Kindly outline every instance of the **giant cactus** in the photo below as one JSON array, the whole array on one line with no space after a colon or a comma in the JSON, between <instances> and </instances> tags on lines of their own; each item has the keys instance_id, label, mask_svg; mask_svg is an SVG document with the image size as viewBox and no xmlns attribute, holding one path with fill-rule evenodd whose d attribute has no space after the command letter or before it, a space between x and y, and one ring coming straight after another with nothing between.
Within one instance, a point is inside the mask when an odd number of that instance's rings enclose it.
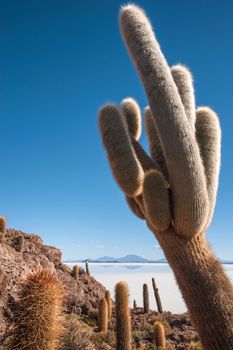
<instances>
[{"instance_id":1,"label":"giant cactus","mask_svg":"<svg viewBox=\"0 0 233 350\"><path fill-rule=\"evenodd\" d=\"M220 145L221 133L217 115L211 109L204 107L196 109L191 74L186 67L178 65L170 69L161 51L149 21L142 10L133 4L122 7L120 14L120 23L121 33L144 86L150 106L145 110L145 125L150 145L151 158L148 156L138 142L141 130L139 108L135 100L125 99L120 106L106 105L99 111L99 127L114 177L125 194L130 207L137 216L146 220L147 224L158 240L173 270L194 324L199 334L205 350L233 350L233 287L212 251L206 239L205 232L211 220L215 204L220 163Z\"/></svg>"}]
</instances>

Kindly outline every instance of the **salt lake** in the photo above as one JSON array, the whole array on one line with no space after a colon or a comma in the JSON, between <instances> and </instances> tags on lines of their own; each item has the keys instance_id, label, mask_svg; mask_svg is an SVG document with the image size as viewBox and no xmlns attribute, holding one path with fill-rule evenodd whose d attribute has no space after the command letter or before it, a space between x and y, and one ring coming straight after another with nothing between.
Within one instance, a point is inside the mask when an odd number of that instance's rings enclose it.
<instances>
[{"instance_id":1,"label":"salt lake","mask_svg":"<svg viewBox=\"0 0 233 350\"><path fill-rule=\"evenodd\" d=\"M157 263L143 264L131 263L125 264L115 263L97 263L99 264L89 263L90 271L93 277L106 287L111 293L114 300L114 288L117 282L124 281L128 283L130 296L130 305L133 306L133 300L135 299L138 306L142 306L143 302L142 292L143 284L147 283L149 288L150 302L150 308L156 310L157 310L151 280L154 276L159 291L164 310L170 311L174 313L181 313L186 311L186 307L181 296L181 294L178 288L172 271L168 264L161 264ZM233 283L233 265L223 265L223 266ZM85 267L83 263L79 263L79 267ZM75 263L68 263L72 267Z\"/></svg>"}]
</instances>

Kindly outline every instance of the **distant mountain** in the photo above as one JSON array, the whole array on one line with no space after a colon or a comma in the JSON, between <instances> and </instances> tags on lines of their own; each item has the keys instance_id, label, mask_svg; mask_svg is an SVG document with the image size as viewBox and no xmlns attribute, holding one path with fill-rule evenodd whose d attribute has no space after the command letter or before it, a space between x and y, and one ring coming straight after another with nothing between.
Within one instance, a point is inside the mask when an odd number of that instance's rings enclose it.
<instances>
[{"instance_id":1,"label":"distant mountain","mask_svg":"<svg viewBox=\"0 0 233 350\"><path fill-rule=\"evenodd\" d=\"M115 258L107 256L102 256L104 257L100 257L96 259L95 260L95 261L102 262L106 262L106 261L110 262L114 262L117 260Z\"/></svg>"},{"instance_id":2,"label":"distant mountain","mask_svg":"<svg viewBox=\"0 0 233 350\"><path fill-rule=\"evenodd\" d=\"M130 254L123 257L117 258L106 256L101 257L94 259L87 258L87 259L72 261L73 262L87 262L85 261L96 263L166 263L167 261L165 258L157 260L152 260L146 259L134 254ZM72 262L70 261L65 261L68 262Z\"/></svg>"},{"instance_id":3,"label":"distant mountain","mask_svg":"<svg viewBox=\"0 0 233 350\"><path fill-rule=\"evenodd\" d=\"M123 257L117 258L116 258L108 256L105 256L94 259L88 258L81 260L70 260L65 261L66 263L73 262L86 262L86 261L94 263L143 263L167 263L167 262L166 258L162 258L157 260L154 260L146 259L134 254L130 254ZM224 259L220 260L221 264L233 264L233 261L229 260L222 260Z\"/></svg>"},{"instance_id":4,"label":"distant mountain","mask_svg":"<svg viewBox=\"0 0 233 350\"><path fill-rule=\"evenodd\" d=\"M233 264L233 261L229 260L220 260L221 264Z\"/></svg>"}]
</instances>

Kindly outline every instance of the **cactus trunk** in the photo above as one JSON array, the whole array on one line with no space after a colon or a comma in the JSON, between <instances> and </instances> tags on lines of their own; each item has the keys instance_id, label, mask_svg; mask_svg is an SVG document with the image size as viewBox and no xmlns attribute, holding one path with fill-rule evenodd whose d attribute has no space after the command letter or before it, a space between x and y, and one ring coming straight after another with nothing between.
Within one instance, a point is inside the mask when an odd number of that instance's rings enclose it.
<instances>
[{"instance_id":1,"label":"cactus trunk","mask_svg":"<svg viewBox=\"0 0 233 350\"><path fill-rule=\"evenodd\" d=\"M119 350L131 350L131 327L130 312L128 304L128 289L127 284L123 282L119 282L116 286L115 293L116 291L115 301L116 299L116 336L117 340L116 349Z\"/></svg>"},{"instance_id":2,"label":"cactus trunk","mask_svg":"<svg viewBox=\"0 0 233 350\"><path fill-rule=\"evenodd\" d=\"M108 307L107 302L105 298L102 298L99 303L98 310L98 331L101 332L106 333L108 328Z\"/></svg>"},{"instance_id":3,"label":"cactus trunk","mask_svg":"<svg viewBox=\"0 0 233 350\"><path fill-rule=\"evenodd\" d=\"M155 280L156 279L152 278L152 284L154 293L157 306L158 311L159 313L163 313L162 305L158 289L156 285Z\"/></svg>"},{"instance_id":4,"label":"cactus trunk","mask_svg":"<svg viewBox=\"0 0 233 350\"><path fill-rule=\"evenodd\" d=\"M169 263L174 272L178 284L189 310L192 321L199 334L204 350L233 350L233 294L232 285L219 262L212 252L206 239L203 234L196 236L190 241L186 241L173 235L171 230L160 235L159 240Z\"/></svg>"},{"instance_id":5,"label":"cactus trunk","mask_svg":"<svg viewBox=\"0 0 233 350\"><path fill-rule=\"evenodd\" d=\"M166 339L165 335L164 326L159 322L155 322L154 327L154 339L156 346L159 350L166 350Z\"/></svg>"},{"instance_id":6,"label":"cactus trunk","mask_svg":"<svg viewBox=\"0 0 233 350\"><path fill-rule=\"evenodd\" d=\"M90 274L89 265L87 261L86 261L85 265L86 269L86 273L90 276Z\"/></svg>"},{"instance_id":7,"label":"cactus trunk","mask_svg":"<svg viewBox=\"0 0 233 350\"><path fill-rule=\"evenodd\" d=\"M149 295L148 286L149 285L145 284L143 286L143 299L144 313L149 313Z\"/></svg>"}]
</instances>

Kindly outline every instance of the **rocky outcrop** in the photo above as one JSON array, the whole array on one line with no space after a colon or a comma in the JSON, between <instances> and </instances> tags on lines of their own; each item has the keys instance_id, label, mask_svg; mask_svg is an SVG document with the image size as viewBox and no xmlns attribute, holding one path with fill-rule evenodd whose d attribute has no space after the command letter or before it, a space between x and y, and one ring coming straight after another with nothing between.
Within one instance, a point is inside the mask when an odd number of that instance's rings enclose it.
<instances>
[{"instance_id":1,"label":"rocky outcrop","mask_svg":"<svg viewBox=\"0 0 233 350\"><path fill-rule=\"evenodd\" d=\"M62 255L61 250L44 244L42 239L38 236L34 234L27 234L17 230L9 229L4 242L0 242L0 350L5 349L5 340L7 343L7 336L11 334L12 328L14 324L14 310L17 300L20 284L27 274L38 269L47 268L56 271L57 275L63 286L65 297L65 309L67 322L64 347L62 344L59 350L75 349L80 350L115 350L115 330L116 326L115 317L115 308L113 307L112 317L109 323L109 329L106 334L96 333L97 327L97 312L99 301L105 294L105 288L92 277L81 270L76 281L72 276L69 266L62 263ZM172 350L186 350L190 341L197 341L198 337L193 327L187 314L175 315L169 312L162 313L162 315L150 310L148 314L145 314L143 308L131 309L132 341L136 349L150 349L153 344L153 326L156 321L162 322L165 326L167 342L167 349Z\"/></svg>"},{"instance_id":2,"label":"rocky outcrop","mask_svg":"<svg viewBox=\"0 0 233 350\"><path fill-rule=\"evenodd\" d=\"M44 244L42 239L38 236L34 234L27 234L10 228L7 232L6 242L0 243L0 340L8 330L14 322L13 315L14 306L16 301L20 283L26 274L37 269L48 268L56 271L58 276L64 287L66 299L66 307L67 311L79 314L93 315L96 311L99 299L103 297L106 289L92 277L84 273L79 275L78 281L74 280L70 273L68 266L62 263L62 255L61 250ZM23 246L22 251L18 251L18 248L16 244L18 236L23 236Z\"/></svg>"}]
</instances>

